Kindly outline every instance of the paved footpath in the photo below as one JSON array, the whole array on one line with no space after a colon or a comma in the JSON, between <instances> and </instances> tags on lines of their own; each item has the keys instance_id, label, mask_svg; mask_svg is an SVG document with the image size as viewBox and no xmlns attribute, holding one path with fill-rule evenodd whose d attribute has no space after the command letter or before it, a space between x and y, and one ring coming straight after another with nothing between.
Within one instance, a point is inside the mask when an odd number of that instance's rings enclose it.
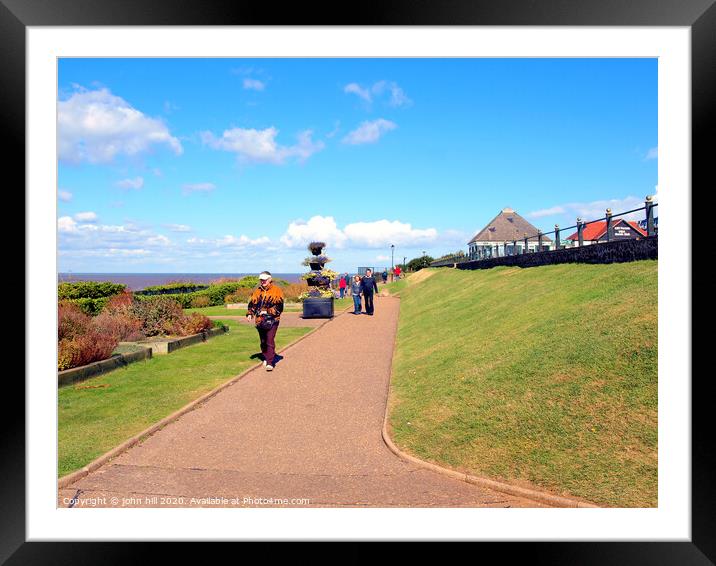
<instances>
[{"instance_id":1,"label":"paved footpath","mask_svg":"<svg viewBox=\"0 0 716 566\"><path fill-rule=\"evenodd\" d=\"M391 297L378 297L374 316L341 314L287 350L273 372L257 368L204 403L83 478L58 492L58 506L66 508L69 498L78 500L72 507L101 506L159 507L164 506L269 506L255 500L289 500L289 506L318 507L544 507L544 504L472 485L401 460L384 443L381 433L384 418L394 339L397 328L399 300Z\"/></svg>"}]
</instances>

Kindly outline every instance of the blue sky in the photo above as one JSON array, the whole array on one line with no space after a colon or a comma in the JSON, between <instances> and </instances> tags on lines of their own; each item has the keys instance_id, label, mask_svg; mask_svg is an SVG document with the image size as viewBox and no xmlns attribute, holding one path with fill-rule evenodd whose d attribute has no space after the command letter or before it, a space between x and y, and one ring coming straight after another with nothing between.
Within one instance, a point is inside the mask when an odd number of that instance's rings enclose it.
<instances>
[{"instance_id":1,"label":"blue sky","mask_svg":"<svg viewBox=\"0 0 716 566\"><path fill-rule=\"evenodd\" d=\"M390 244L395 244L395 262L427 253L434 256L465 248L468 240L504 207L511 207L543 231L574 224L577 216L594 219L609 205L615 212L640 206L645 196L657 191L657 59L60 59L58 93L58 258L60 271L96 272L300 272L310 239L326 240L332 268L342 271L368 265L390 265Z\"/></svg>"}]
</instances>

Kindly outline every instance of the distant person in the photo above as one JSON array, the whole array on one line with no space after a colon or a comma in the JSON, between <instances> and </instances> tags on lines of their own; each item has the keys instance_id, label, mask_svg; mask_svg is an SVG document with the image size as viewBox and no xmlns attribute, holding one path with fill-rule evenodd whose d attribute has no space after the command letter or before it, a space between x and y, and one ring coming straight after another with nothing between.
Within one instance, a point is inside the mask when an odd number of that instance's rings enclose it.
<instances>
[{"instance_id":1,"label":"distant person","mask_svg":"<svg viewBox=\"0 0 716 566\"><path fill-rule=\"evenodd\" d=\"M259 286L252 294L248 304L248 310L246 317L249 322L254 321L260 338L260 345L263 358L263 365L268 372L274 369L276 355L275 348L275 336L279 325L279 321L284 305L284 297L280 287L272 283L271 272L265 271L259 275Z\"/></svg>"},{"instance_id":2,"label":"distant person","mask_svg":"<svg viewBox=\"0 0 716 566\"><path fill-rule=\"evenodd\" d=\"M387 268L384 268L384 269L381 275L382 277L383 283L385 284L387 283L388 275Z\"/></svg>"},{"instance_id":3,"label":"distant person","mask_svg":"<svg viewBox=\"0 0 716 566\"><path fill-rule=\"evenodd\" d=\"M395 270L395 278L399 280L401 276L401 268L398 266L396 266L394 272Z\"/></svg>"},{"instance_id":4,"label":"distant person","mask_svg":"<svg viewBox=\"0 0 716 566\"><path fill-rule=\"evenodd\" d=\"M339 281L339 285L340 299L344 298L344 295L346 291L347 288L346 277L342 275Z\"/></svg>"},{"instance_id":5,"label":"distant person","mask_svg":"<svg viewBox=\"0 0 716 566\"><path fill-rule=\"evenodd\" d=\"M359 275L355 275L352 283L351 284L351 294L353 299L354 305L354 309L353 314L357 315L361 315L361 298L362 288L361 279Z\"/></svg>"},{"instance_id":6,"label":"distant person","mask_svg":"<svg viewBox=\"0 0 716 566\"><path fill-rule=\"evenodd\" d=\"M346 272L344 274L344 278L346 282L346 293L348 293L348 289L349 289L352 283L352 279L350 275Z\"/></svg>"},{"instance_id":7,"label":"distant person","mask_svg":"<svg viewBox=\"0 0 716 566\"><path fill-rule=\"evenodd\" d=\"M362 286L362 291L365 304L365 310L367 314L372 316L374 312L373 294L378 292L378 286L372 274L372 269L367 269L361 282Z\"/></svg>"}]
</instances>

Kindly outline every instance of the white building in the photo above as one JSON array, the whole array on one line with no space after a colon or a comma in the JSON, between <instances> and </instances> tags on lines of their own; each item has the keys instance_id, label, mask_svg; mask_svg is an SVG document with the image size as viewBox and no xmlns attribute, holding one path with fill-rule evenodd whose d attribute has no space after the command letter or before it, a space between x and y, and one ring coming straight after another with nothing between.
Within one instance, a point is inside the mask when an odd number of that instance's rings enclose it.
<instances>
[{"instance_id":1,"label":"white building","mask_svg":"<svg viewBox=\"0 0 716 566\"><path fill-rule=\"evenodd\" d=\"M533 252L538 251L539 244L538 229L510 208L505 208L468 242L468 253L471 258L478 258L499 257L524 253L525 243L525 237L528 237L527 244L527 252ZM554 249L554 241L546 236L542 236L542 251Z\"/></svg>"}]
</instances>

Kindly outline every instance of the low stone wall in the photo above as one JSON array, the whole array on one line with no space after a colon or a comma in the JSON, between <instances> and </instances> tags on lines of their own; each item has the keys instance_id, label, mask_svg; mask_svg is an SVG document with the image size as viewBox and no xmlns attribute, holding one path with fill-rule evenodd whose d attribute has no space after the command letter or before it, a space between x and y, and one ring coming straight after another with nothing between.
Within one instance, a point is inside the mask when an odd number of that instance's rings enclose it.
<instances>
[{"instance_id":1,"label":"low stone wall","mask_svg":"<svg viewBox=\"0 0 716 566\"><path fill-rule=\"evenodd\" d=\"M168 339L146 340L139 342L142 346L150 347L155 355L163 355L168 354L178 349L194 344L205 341L209 338L229 331L227 326L222 328L213 328L207 331L200 333L180 338Z\"/></svg>"},{"instance_id":2,"label":"low stone wall","mask_svg":"<svg viewBox=\"0 0 716 566\"><path fill-rule=\"evenodd\" d=\"M473 270L478 269L487 269L498 266L533 267L547 265L567 263L581 263L602 264L626 262L649 259L658 259L658 236L636 240L621 240L598 244L548 251L462 262L453 265L459 269Z\"/></svg>"},{"instance_id":3,"label":"low stone wall","mask_svg":"<svg viewBox=\"0 0 716 566\"><path fill-rule=\"evenodd\" d=\"M117 368L126 366L130 363L152 358L152 348L144 348L143 350L136 352L115 355L108 359L95 362L87 365L69 369L58 372L58 387L74 384L107 372Z\"/></svg>"}]
</instances>

